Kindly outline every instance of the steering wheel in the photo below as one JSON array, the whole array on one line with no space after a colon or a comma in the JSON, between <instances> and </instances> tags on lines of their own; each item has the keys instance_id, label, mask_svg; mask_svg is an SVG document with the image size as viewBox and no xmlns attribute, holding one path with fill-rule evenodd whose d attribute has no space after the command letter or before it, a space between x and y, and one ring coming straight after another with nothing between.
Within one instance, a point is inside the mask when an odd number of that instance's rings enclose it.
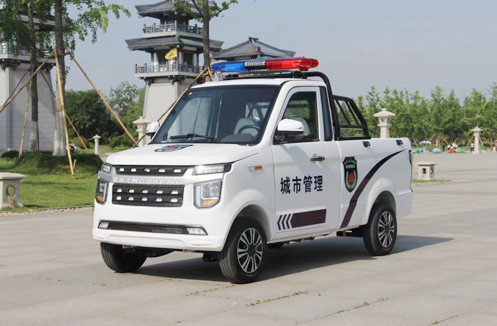
<instances>
[{"instance_id":1,"label":"steering wheel","mask_svg":"<svg viewBox=\"0 0 497 326\"><path fill-rule=\"evenodd\" d=\"M241 127L238 132L238 134L241 134L243 130L252 128L255 129L256 129L257 133L259 133L260 127L255 125L247 125L242 127Z\"/></svg>"}]
</instances>

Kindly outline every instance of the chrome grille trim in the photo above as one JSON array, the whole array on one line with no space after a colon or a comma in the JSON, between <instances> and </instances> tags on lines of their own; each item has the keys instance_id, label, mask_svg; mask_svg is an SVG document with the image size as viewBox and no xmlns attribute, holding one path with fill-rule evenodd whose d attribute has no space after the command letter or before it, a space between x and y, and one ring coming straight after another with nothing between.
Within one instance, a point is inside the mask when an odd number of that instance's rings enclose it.
<instances>
[{"instance_id":1,"label":"chrome grille trim","mask_svg":"<svg viewBox=\"0 0 497 326\"><path fill-rule=\"evenodd\" d=\"M135 176L133 175L142 176L183 176L189 167L190 166L176 166L140 165L116 165L112 166L116 169L116 175L122 175Z\"/></svg>"},{"instance_id":2,"label":"chrome grille trim","mask_svg":"<svg viewBox=\"0 0 497 326\"><path fill-rule=\"evenodd\" d=\"M181 207L183 202L184 185L178 185L171 186L165 185L146 185L124 184L114 184L112 188L112 203L116 205L141 206L162 207Z\"/></svg>"}]
</instances>

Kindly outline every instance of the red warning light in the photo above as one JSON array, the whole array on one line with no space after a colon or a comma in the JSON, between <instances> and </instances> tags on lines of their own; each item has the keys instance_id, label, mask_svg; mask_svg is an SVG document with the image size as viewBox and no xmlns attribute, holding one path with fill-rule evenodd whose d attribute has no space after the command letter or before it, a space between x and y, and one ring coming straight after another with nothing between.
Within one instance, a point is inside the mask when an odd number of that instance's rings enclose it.
<instances>
[{"instance_id":1,"label":"red warning light","mask_svg":"<svg viewBox=\"0 0 497 326\"><path fill-rule=\"evenodd\" d=\"M294 70L296 69L302 71L307 71L311 68L316 68L319 64L318 60L314 59L304 58L286 58L284 59L269 59L265 61L266 68L270 70Z\"/></svg>"}]
</instances>

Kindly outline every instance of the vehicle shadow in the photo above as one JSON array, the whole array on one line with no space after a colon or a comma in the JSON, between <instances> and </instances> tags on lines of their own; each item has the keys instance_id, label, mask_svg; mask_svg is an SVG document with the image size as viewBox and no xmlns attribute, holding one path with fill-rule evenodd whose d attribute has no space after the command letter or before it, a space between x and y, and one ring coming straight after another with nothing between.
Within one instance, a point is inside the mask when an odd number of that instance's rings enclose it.
<instances>
[{"instance_id":1,"label":"vehicle shadow","mask_svg":"<svg viewBox=\"0 0 497 326\"><path fill-rule=\"evenodd\" d=\"M269 249L267 254L263 273L259 280L265 280L323 267L341 264L361 260L374 260L379 258L370 255L365 248L361 238L324 237L313 241L308 241L286 245L279 249ZM168 278L187 279L221 282L226 282L217 263L206 263L202 261L201 257L197 256L198 258L173 261L162 263L153 264L153 260L149 259L151 264L143 267L136 272L138 274ZM398 236L396 247L391 255L401 255L405 252L454 240L452 238L409 236ZM173 259L172 253L167 259ZM176 258L181 257L176 254Z\"/></svg>"}]
</instances>

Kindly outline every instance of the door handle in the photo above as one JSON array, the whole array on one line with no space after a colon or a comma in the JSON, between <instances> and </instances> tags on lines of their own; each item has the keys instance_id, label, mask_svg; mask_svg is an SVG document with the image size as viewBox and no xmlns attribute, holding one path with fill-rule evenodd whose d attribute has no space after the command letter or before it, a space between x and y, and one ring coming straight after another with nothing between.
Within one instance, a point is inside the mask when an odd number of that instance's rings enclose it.
<instances>
[{"instance_id":1,"label":"door handle","mask_svg":"<svg viewBox=\"0 0 497 326\"><path fill-rule=\"evenodd\" d=\"M310 162L311 161L312 162L317 162L324 161L325 159L325 157L316 155L315 153L312 158L311 156Z\"/></svg>"},{"instance_id":2,"label":"door handle","mask_svg":"<svg viewBox=\"0 0 497 326\"><path fill-rule=\"evenodd\" d=\"M363 141L364 148L365 146L366 148L371 146L370 142L368 141Z\"/></svg>"}]
</instances>

